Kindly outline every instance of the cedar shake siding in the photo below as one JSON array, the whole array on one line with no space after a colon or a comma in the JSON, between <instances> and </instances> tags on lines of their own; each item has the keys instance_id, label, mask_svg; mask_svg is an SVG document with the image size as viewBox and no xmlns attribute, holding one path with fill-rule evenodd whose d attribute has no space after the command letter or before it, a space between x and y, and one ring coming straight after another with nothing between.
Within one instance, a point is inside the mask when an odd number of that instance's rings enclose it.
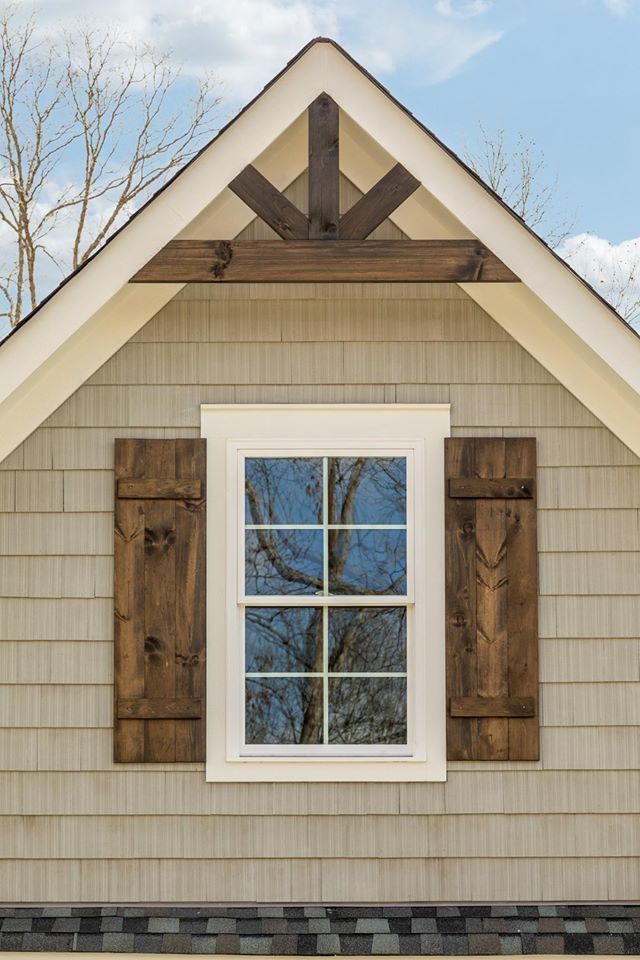
<instances>
[{"instance_id":1,"label":"cedar shake siding","mask_svg":"<svg viewBox=\"0 0 640 960\"><path fill-rule=\"evenodd\" d=\"M622 900L636 898L640 855L640 684L637 629L640 616L639 460L456 286L450 285L189 285L1 464L0 475L0 786L0 901L377 901ZM198 438L200 402L452 402L453 436L536 437L540 600L541 739L539 761L449 762L447 783L206 784L202 764L115 764L112 759L114 439L124 437Z\"/></svg>"}]
</instances>

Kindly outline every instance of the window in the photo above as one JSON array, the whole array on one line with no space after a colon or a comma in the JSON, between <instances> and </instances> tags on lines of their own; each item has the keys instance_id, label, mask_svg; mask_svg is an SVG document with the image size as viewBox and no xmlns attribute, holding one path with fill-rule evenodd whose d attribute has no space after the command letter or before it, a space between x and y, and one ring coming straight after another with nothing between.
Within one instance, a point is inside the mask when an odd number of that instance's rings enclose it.
<instances>
[{"instance_id":1,"label":"window","mask_svg":"<svg viewBox=\"0 0 640 960\"><path fill-rule=\"evenodd\" d=\"M208 780L327 780L442 779L444 775L443 439L449 432L449 406L203 406L202 431L208 442Z\"/></svg>"},{"instance_id":2,"label":"window","mask_svg":"<svg viewBox=\"0 0 640 960\"><path fill-rule=\"evenodd\" d=\"M243 753L273 754L272 745L288 755L345 752L401 752L407 743L407 603L412 572L407 546L407 473L409 454L389 455L351 448L328 455L319 450L310 455L271 451L259 456L242 454L239 475L244 477L243 580L238 601L244 607L243 627L245 669Z\"/></svg>"}]
</instances>

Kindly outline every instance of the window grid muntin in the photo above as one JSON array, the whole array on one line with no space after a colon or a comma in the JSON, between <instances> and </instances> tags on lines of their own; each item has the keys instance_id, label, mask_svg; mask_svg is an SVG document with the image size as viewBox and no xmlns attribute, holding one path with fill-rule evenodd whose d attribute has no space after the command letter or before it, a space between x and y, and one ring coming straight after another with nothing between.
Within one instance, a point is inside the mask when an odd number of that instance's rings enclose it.
<instances>
[{"instance_id":1,"label":"window grid muntin","mask_svg":"<svg viewBox=\"0 0 640 960\"><path fill-rule=\"evenodd\" d=\"M246 657L245 616L242 617L243 676L241 701L244 750L271 753L274 747L291 755L312 749L345 747L357 753L394 751L400 754L407 751L410 734L411 705L409 694L408 672L332 672L328 670L329 644L328 622L329 608L333 606L384 606L409 608L412 604L413 562L412 545L413 496L412 449L388 448L384 450L364 450L350 445L347 450L319 453L298 448L239 453L239 504L242 514L239 557L238 604L243 608L266 606L291 607L304 606L322 608L323 673L300 672L280 673L246 672ZM256 458L311 458L315 456L323 460L322 505L323 524L247 524L244 512L245 460ZM369 458L392 457L405 459L405 524L330 524L328 504L328 459L355 455ZM392 744L382 743L344 745L329 743L329 678L382 678L406 679L406 719L407 743ZM323 678L323 744L246 744L246 679L273 678ZM244 593L245 575L245 531L253 529L283 530L323 530L323 589L321 594L282 594L248 595ZM404 530L407 593L403 594L329 594L328 537L330 529L377 530ZM408 659L410 637L410 618L406 617L406 651Z\"/></svg>"}]
</instances>

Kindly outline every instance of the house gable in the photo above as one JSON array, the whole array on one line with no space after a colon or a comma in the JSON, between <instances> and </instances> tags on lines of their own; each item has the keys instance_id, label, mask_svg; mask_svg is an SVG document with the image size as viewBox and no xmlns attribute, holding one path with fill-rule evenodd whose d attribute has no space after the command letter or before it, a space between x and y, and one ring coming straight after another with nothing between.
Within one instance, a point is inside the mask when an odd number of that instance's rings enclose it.
<instances>
[{"instance_id":1,"label":"house gable","mask_svg":"<svg viewBox=\"0 0 640 960\"><path fill-rule=\"evenodd\" d=\"M129 278L173 238L187 240L205 236L234 237L251 219L248 209L226 186L250 162L280 187L292 182L306 167L306 109L324 89L339 105L341 113L341 170L363 192L398 161L424 185L395 212L394 222L412 240L478 238L523 280L520 285L464 283L464 289L634 451L640 451L640 362L640 344L634 333L488 190L460 162L331 41L318 41L308 47L209 147L147 205L92 261L74 275L4 344L0 356L0 455L4 457L181 288L179 284L130 285Z\"/></svg>"}]
</instances>

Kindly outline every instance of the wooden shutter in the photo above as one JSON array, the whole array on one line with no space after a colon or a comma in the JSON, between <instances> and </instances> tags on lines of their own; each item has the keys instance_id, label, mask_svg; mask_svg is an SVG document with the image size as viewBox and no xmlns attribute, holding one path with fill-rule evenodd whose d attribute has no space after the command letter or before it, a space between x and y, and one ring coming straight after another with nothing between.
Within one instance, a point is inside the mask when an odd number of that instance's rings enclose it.
<instances>
[{"instance_id":1,"label":"wooden shutter","mask_svg":"<svg viewBox=\"0 0 640 960\"><path fill-rule=\"evenodd\" d=\"M115 622L114 759L118 762L153 762L198 761L205 760L205 441L196 439L164 440L118 439L115 443Z\"/></svg>"},{"instance_id":2,"label":"wooden shutter","mask_svg":"<svg viewBox=\"0 0 640 960\"><path fill-rule=\"evenodd\" d=\"M448 758L452 760L534 760L539 759L538 695L537 576L536 500L535 495L536 457L535 439L453 438L446 442L446 527L447 689L448 711L447 724Z\"/></svg>"}]
</instances>

